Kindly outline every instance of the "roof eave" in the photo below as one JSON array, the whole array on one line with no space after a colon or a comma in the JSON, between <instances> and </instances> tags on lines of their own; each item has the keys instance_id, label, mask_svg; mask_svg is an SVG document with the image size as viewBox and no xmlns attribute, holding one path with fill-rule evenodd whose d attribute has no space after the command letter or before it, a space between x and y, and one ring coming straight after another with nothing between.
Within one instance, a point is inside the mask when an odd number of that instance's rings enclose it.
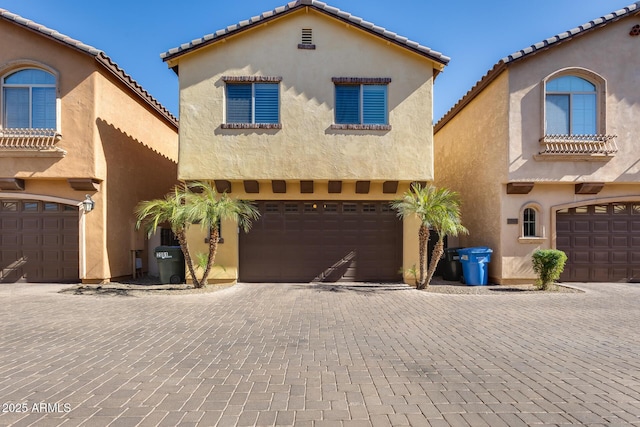
<instances>
[{"instance_id":1,"label":"roof eave","mask_svg":"<svg viewBox=\"0 0 640 427\"><path fill-rule=\"evenodd\" d=\"M334 8L326 9L320 7L311 0L299 0L301 1L289 3L286 7L290 7L266 17L260 17L254 22L245 21L229 31L229 27L212 34L170 50L160 55L162 60L177 73L176 66L179 57L234 36L240 33L289 15L303 8L310 8L317 12L344 23L395 45L429 59L439 66L434 66L436 76L449 63L450 58L437 52L406 39L410 44L402 42L375 30L375 25L371 29L348 18L356 18L351 15L335 9L338 13L334 13ZM244 22L249 22L243 25Z\"/></svg>"},{"instance_id":2,"label":"roof eave","mask_svg":"<svg viewBox=\"0 0 640 427\"><path fill-rule=\"evenodd\" d=\"M531 57L537 54L589 33L610 23L615 22L628 16L636 16L640 15L640 0L633 4L599 18L593 20L580 26L556 35L519 51L513 53L503 58L490 69L457 103L438 121L434 127L434 133L436 133L441 129L451 120L483 90L493 81L509 66L514 63Z\"/></svg>"}]
</instances>

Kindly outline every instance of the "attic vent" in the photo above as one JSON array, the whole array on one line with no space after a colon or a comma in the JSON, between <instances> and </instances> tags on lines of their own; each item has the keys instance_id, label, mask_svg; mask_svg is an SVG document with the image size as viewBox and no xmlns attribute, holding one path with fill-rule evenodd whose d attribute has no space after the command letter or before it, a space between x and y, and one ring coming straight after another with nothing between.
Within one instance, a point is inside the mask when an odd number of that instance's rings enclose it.
<instances>
[{"instance_id":1,"label":"attic vent","mask_svg":"<svg viewBox=\"0 0 640 427\"><path fill-rule=\"evenodd\" d=\"M632 36L636 36L640 35L640 25L637 25L633 26L630 32L631 37ZM304 35L303 38L304 40ZM304 33L304 30L303 31Z\"/></svg>"},{"instance_id":2,"label":"attic vent","mask_svg":"<svg viewBox=\"0 0 640 427\"><path fill-rule=\"evenodd\" d=\"M302 29L301 38L301 43L297 45L299 49L315 49L316 47L314 43L313 45L313 36L312 29Z\"/></svg>"}]
</instances>

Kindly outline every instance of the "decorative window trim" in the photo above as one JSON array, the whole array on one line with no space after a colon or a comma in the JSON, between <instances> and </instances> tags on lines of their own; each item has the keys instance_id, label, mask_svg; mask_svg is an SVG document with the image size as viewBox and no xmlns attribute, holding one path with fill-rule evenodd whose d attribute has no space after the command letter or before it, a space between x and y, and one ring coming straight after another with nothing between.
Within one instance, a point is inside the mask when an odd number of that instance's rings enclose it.
<instances>
[{"instance_id":1,"label":"decorative window trim","mask_svg":"<svg viewBox=\"0 0 640 427\"><path fill-rule=\"evenodd\" d=\"M277 83L282 81L284 79L280 76L223 76L222 81L226 83L228 82L233 83Z\"/></svg>"},{"instance_id":2,"label":"decorative window trim","mask_svg":"<svg viewBox=\"0 0 640 427\"><path fill-rule=\"evenodd\" d=\"M332 77L332 82L335 84L373 84L378 85L391 83L392 79L390 78L383 78L349 77Z\"/></svg>"},{"instance_id":3,"label":"decorative window trim","mask_svg":"<svg viewBox=\"0 0 640 427\"><path fill-rule=\"evenodd\" d=\"M240 130L247 129L245 130L254 129L282 129L282 123L223 123L221 125L221 129L231 129Z\"/></svg>"},{"instance_id":4,"label":"decorative window trim","mask_svg":"<svg viewBox=\"0 0 640 427\"><path fill-rule=\"evenodd\" d=\"M330 129L339 130L365 130L384 131L388 131L392 129L391 125L362 124L332 124Z\"/></svg>"}]
</instances>

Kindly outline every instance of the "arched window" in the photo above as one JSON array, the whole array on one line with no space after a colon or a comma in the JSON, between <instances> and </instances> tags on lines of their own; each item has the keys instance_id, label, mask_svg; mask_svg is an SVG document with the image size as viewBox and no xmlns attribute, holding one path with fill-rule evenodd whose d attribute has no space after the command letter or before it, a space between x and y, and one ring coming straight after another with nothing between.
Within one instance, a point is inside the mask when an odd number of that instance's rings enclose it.
<instances>
[{"instance_id":1,"label":"arched window","mask_svg":"<svg viewBox=\"0 0 640 427\"><path fill-rule=\"evenodd\" d=\"M2 128L23 128L56 129L56 80L55 76L45 71L34 68L18 70L2 78Z\"/></svg>"},{"instance_id":2,"label":"arched window","mask_svg":"<svg viewBox=\"0 0 640 427\"><path fill-rule=\"evenodd\" d=\"M538 237L537 226L538 223L537 212L534 208L528 207L523 210L523 216L522 220L523 228L523 237Z\"/></svg>"},{"instance_id":3,"label":"arched window","mask_svg":"<svg viewBox=\"0 0 640 427\"><path fill-rule=\"evenodd\" d=\"M598 133L597 112L597 103L596 86L585 79L574 75L564 75L548 81L546 85L545 113L545 135L594 135Z\"/></svg>"}]
</instances>

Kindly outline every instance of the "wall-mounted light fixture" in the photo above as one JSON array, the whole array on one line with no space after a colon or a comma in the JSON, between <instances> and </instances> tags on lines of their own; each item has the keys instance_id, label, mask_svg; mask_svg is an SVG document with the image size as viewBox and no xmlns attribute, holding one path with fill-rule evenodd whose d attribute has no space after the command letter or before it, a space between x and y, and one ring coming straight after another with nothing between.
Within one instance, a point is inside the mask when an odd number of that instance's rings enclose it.
<instances>
[{"instance_id":1,"label":"wall-mounted light fixture","mask_svg":"<svg viewBox=\"0 0 640 427\"><path fill-rule=\"evenodd\" d=\"M95 202L88 193L87 195L86 193L85 199L82 203L85 211L87 213L92 211L94 207L95 203Z\"/></svg>"}]
</instances>

